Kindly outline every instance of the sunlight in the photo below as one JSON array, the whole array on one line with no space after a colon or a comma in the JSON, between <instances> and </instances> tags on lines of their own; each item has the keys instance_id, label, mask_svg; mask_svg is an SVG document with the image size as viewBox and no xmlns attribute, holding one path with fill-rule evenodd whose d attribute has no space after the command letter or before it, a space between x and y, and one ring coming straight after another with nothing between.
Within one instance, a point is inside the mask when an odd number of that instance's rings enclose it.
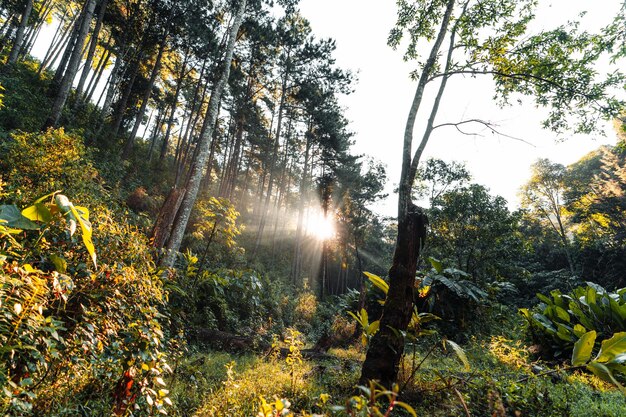
<instances>
[{"instance_id":1,"label":"sunlight","mask_svg":"<svg viewBox=\"0 0 626 417\"><path fill-rule=\"evenodd\" d=\"M318 214L311 215L308 219L306 227L307 233L313 236L317 239L321 241L329 239L333 237L335 233L335 229L334 224L331 218L324 217L322 213L316 213Z\"/></svg>"}]
</instances>

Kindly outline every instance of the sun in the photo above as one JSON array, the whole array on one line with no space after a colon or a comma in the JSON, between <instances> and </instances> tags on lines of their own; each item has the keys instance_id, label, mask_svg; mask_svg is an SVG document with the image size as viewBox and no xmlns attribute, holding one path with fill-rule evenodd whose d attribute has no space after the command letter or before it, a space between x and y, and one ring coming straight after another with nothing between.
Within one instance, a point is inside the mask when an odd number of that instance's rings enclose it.
<instances>
[{"instance_id":1,"label":"sun","mask_svg":"<svg viewBox=\"0 0 626 417\"><path fill-rule=\"evenodd\" d=\"M323 216L323 214L319 213L318 214L312 215L309 218L306 226L308 234L313 235L317 239L321 241L331 239L335 234L335 229L334 224L331 218Z\"/></svg>"}]
</instances>

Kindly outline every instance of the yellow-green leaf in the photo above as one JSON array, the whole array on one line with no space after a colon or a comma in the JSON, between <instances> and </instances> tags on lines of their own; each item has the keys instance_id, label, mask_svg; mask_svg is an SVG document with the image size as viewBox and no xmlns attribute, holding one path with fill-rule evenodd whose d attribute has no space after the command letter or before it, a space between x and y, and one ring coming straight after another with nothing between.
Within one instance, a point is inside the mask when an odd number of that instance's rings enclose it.
<instances>
[{"instance_id":1,"label":"yellow-green leaf","mask_svg":"<svg viewBox=\"0 0 626 417\"><path fill-rule=\"evenodd\" d=\"M389 289L389 285L380 277L374 274L367 272L363 272L366 277L371 281L373 285L382 290L385 294L386 295L387 294Z\"/></svg>"},{"instance_id":2,"label":"yellow-green leaf","mask_svg":"<svg viewBox=\"0 0 626 417\"><path fill-rule=\"evenodd\" d=\"M607 362L611 360L617 356L626 352L626 332L620 332L614 334L611 338L603 341L601 347L600 351L596 357L596 361L601 362Z\"/></svg>"},{"instance_id":3,"label":"yellow-green leaf","mask_svg":"<svg viewBox=\"0 0 626 417\"><path fill-rule=\"evenodd\" d=\"M593 373L598 377L606 382L612 383L613 384L620 389L621 392L626 395L626 389L616 380L611 371L607 366L601 363L594 361L587 364L587 369Z\"/></svg>"},{"instance_id":4,"label":"yellow-green leaf","mask_svg":"<svg viewBox=\"0 0 626 417\"><path fill-rule=\"evenodd\" d=\"M596 331L593 330L588 332L581 336L579 340L575 343L574 347L571 361L573 366L579 366L584 364L588 362L591 356L593 347L597 336Z\"/></svg>"},{"instance_id":5,"label":"yellow-green leaf","mask_svg":"<svg viewBox=\"0 0 626 417\"><path fill-rule=\"evenodd\" d=\"M21 212L22 215L32 221L37 221L46 222L46 223L50 221L52 217L51 211L47 208L45 204L41 203L36 203L29 207L28 207Z\"/></svg>"}]
</instances>

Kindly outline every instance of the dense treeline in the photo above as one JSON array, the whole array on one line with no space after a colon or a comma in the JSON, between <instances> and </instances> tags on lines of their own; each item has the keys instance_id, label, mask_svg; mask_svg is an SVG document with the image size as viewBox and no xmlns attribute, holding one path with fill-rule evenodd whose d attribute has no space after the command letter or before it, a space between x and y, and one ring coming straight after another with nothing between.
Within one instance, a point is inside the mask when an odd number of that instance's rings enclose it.
<instances>
[{"instance_id":1,"label":"dense treeline","mask_svg":"<svg viewBox=\"0 0 626 417\"><path fill-rule=\"evenodd\" d=\"M338 94L349 94L354 77L349 72L335 67L333 56L334 41L316 38L306 20L291 3L284 1L282 13L261 2L249 3L237 34L231 63L223 63L232 16L230 3L147 1L119 2L115 1L83 2L48 1L35 3L32 9L24 1L4 4L3 46L17 52L19 60L28 55L42 30L55 33L44 46L46 51L36 70L53 78L45 87L52 108L43 121L38 118L25 125L4 124L9 128L33 128L86 123L85 139L106 153L112 164L119 163L115 154L131 168L124 175L124 185L139 184L133 199L137 210L151 205L136 198L160 200L151 206L154 212L164 194L168 194L153 233L155 246L177 250L181 243L170 237L172 228L186 229L180 215L196 198L186 199L195 165L204 164L198 192L229 200L241 214L253 243L247 248L250 254L265 252L272 257L285 251L280 242L287 238L296 242L289 261L291 281L300 286L304 277L318 274L303 260L308 218L323 210L322 195L332 193L332 210L344 203L355 207L343 215L347 231L351 222L364 222L353 217L367 217L366 200L375 200L382 186L368 183L385 181L383 169L366 163L349 153L351 134L338 102ZM223 66L228 66L231 73L223 94L214 94ZM344 248L342 257L353 256L353 249ZM214 110L208 104L214 95L218 95ZM23 35L18 35L22 22L26 22ZM346 283L337 288L328 291L346 290ZM67 102L71 85L77 86ZM210 112L217 112L212 127ZM352 270L351 279L359 274Z\"/></svg>"},{"instance_id":2,"label":"dense treeline","mask_svg":"<svg viewBox=\"0 0 626 417\"><path fill-rule=\"evenodd\" d=\"M340 103L357 85L353 72L335 65L333 40L317 38L295 0L83 0L4 0L0 2L0 350L0 410L8 415L248 415L277 416L290 405L272 395L292 397L295 408L325 413L371 376L388 385L399 380L403 397L431 415L542 415L587 412L596 387L620 386L626 325L626 222L626 151L623 119L616 119L617 145L601 147L568 167L542 158L530 167L529 180L520 191L522 207L512 212L504 199L473 181L466 165L435 159L419 161L435 129L476 123L498 133L485 119L434 124L448 78L458 74L493 75L502 101L516 94L530 95L551 111L546 127L559 130L575 119L579 132L596 130L599 118L619 115L622 103L605 92L624 81L620 72L598 82L592 65L606 52L616 61L623 53L623 15L596 36L577 34L574 26L525 37L533 2L435 2L436 14L400 1L398 23L389 44L399 46L405 30L410 39L405 59L415 59L421 35L431 40L431 55L413 75L419 81L406 132L397 222L373 213L371 204L384 198L385 165L351 151L353 133ZM599 378L578 374L572 389L533 379L535 360L572 361L565 371L589 370ZM372 385L369 392L388 399L380 405L363 394L345 403L345 415L374 415L374 406L391 413L399 392ZM426 86L440 82L419 147L411 153L412 129ZM524 350L517 307L533 307L538 292L542 304L523 312L534 348ZM266 352L262 359L236 357L238 365L207 349ZM597 409L618 416L626 405L607 393ZM456 352L463 366L451 365L445 349ZM311 368L302 355L331 362ZM479 369L471 372L468 357L459 344L464 344ZM484 39L476 33L491 28L495 32ZM430 364L429 355L437 355L442 365ZM604 347L610 337L618 348Z\"/></svg>"}]
</instances>

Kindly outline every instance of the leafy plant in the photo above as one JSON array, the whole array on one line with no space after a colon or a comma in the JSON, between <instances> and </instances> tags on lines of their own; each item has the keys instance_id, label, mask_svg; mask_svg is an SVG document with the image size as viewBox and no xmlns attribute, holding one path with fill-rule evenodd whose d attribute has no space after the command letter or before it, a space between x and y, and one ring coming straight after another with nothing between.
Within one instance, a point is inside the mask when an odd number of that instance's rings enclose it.
<instances>
[{"instance_id":1,"label":"leafy plant","mask_svg":"<svg viewBox=\"0 0 626 417\"><path fill-rule=\"evenodd\" d=\"M549 296L537 293L537 297L541 302L534 310L520 309L520 313L527 320L530 332L535 342L541 345L545 351L550 353L557 357L562 356L573 349L576 342L584 335L591 331L595 331L598 337L593 339L597 346L601 340L609 338L615 333L626 330L626 289L619 289L615 293L611 293L594 283L588 282L585 287L578 287L568 294L563 294L558 290L553 290Z\"/></svg>"}]
</instances>

